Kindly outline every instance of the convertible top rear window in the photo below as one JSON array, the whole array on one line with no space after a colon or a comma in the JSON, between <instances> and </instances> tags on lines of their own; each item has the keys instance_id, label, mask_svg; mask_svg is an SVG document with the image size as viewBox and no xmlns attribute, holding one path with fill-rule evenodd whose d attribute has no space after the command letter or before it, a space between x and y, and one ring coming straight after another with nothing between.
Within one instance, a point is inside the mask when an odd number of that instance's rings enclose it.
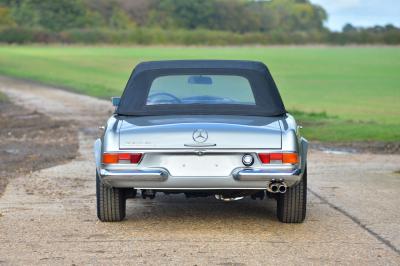
<instances>
[{"instance_id":1,"label":"convertible top rear window","mask_svg":"<svg viewBox=\"0 0 400 266\"><path fill-rule=\"evenodd\" d=\"M175 104L183 105L204 104L230 104L251 105L255 105L255 100L250 83L245 77L233 75L170 75L158 77L152 82L149 92L146 105Z\"/></svg>"},{"instance_id":2,"label":"convertible top rear window","mask_svg":"<svg viewBox=\"0 0 400 266\"><path fill-rule=\"evenodd\" d=\"M165 61L141 63L134 70L128 82L116 114L123 115L141 116L152 115L213 115L239 115L272 116L282 115L286 112L277 88L266 66L260 62L237 61L221 61L217 60L203 61L188 61Z\"/></svg>"}]
</instances>

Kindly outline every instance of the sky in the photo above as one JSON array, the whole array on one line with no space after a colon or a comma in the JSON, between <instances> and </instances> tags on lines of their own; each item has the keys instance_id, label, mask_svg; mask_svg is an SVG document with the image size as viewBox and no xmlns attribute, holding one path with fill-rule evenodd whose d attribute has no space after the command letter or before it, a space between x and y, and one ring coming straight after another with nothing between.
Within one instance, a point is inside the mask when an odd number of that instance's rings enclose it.
<instances>
[{"instance_id":1,"label":"sky","mask_svg":"<svg viewBox=\"0 0 400 266\"><path fill-rule=\"evenodd\" d=\"M326 25L329 29L340 31L345 23L350 23L356 26L368 26L392 24L396 26L400 26L400 0L309 0L313 3L321 5L327 12L329 17Z\"/></svg>"}]
</instances>

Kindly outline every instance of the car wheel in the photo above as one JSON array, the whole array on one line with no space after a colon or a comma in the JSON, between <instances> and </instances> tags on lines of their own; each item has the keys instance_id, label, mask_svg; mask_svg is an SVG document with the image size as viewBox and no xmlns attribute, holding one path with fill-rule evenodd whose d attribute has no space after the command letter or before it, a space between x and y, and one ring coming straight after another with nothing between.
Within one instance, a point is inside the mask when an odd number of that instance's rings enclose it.
<instances>
[{"instance_id":1,"label":"car wheel","mask_svg":"<svg viewBox=\"0 0 400 266\"><path fill-rule=\"evenodd\" d=\"M306 166L302 179L299 183L292 187L288 188L286 193L278 195L277 202L277 216L280 222L287 223L302 223L304 220L306 215L307 195L307 168Z\"/></svg>"},{"instance_id":2,"label":"car wheel","mask_svg":"<svg viewBox=\"0 0 400 266\"><path fill-rule=\"evenodd\" d=\"M98 174L96 170L96 186L97 208L97 215L100 220L104 222L115 222L123 220L125 216L126 212L126 199L124 193L124 189L108 187L102 183Z\"/></svg>"}]
</instances>

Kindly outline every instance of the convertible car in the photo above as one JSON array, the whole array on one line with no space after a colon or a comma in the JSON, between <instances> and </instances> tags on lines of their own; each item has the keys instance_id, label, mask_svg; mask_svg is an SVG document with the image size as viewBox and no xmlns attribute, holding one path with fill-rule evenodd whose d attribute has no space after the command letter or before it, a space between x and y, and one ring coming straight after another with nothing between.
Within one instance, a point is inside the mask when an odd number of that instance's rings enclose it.
<instances>
[{"instance_id":1,"label":"convertible car","mask_svg":"<svg viewBox=\"0 0 400 266\"><path fill-rule=\"evenodd\" d=\"M307 181L307 152L308 142L300 134L300 128L285 108L277 88L267 68L263 63L247 61L197 60L145 62L138 64L131 75L121 98L113 97L112 101L116 112L109 118L102 135L95 143L97 214L101 221L110 222L123 220L126 212L126 199L138 197L153 199L157 193L172 194L183 193L188 197L200 197L215 196L217 200L231 201L249 197L253 199L273 199L277 201L277 217L283 223L299 223L304 221L306 213Z\"/></svg>"}]
</instances>

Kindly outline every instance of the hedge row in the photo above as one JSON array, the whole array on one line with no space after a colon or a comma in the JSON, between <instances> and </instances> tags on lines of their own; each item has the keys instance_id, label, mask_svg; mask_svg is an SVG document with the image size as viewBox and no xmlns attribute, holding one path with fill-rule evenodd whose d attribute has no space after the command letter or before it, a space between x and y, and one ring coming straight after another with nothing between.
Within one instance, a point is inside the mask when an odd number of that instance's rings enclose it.
<instances>
[{"instance_id":1,"label":"hedge row","mask_svg":"<svg viewBox=\"0 0 400 266\"><path fill-rule=\"evenodd\" d=\"M105 29L77 29L58 32L54 32L42 29L38 29L15 27L6 28L0 29L0 43L13 43L17 44L36 43L101 44L140 44L144 45L151 44L170 44L193 45L219 45L270 44L306 44L310 43L343 44L400 44L400 31L376 33L361 32L349 33L311 32L307 32L283 33L279 32L271 33L249 33L241 34L223 31L197 30L166 30L150 28L137 28L130 30L122 30L116 31Z\"/></svg>"}]
</instances>

